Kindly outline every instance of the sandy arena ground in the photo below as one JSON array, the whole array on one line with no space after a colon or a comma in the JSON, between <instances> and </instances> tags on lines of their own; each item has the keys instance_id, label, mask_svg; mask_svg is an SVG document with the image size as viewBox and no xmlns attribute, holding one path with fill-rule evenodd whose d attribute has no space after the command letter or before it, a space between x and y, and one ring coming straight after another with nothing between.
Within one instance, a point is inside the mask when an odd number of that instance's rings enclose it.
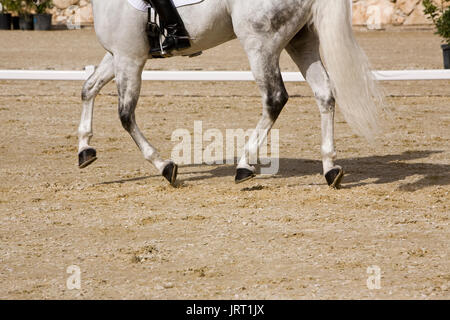
<instances>
[{"instance_id":1,"label":"sandy arena ground","mask_svg":"<svg viewBox=\"0 0 450 320\"><path fill-rule=\"evenodd\" d=\"M321 175L319 113L307 84L289 84L290 100L276 125L280 132L281 169L275 177L261 177L242 185L234 185L234 166L222 165L182 166L180 172L181 186L171 188L144 159L118 121L116 87L110 83L98 98L95 111L93 146L97 148L99 160L81 172L77 166L77 130L81 109L80 96L81 82L0 81L0 179L0 299L109 299L319 299L337 298L350 299L446 299L450 298L449 221L449 197L450 81L383 82L392 111L385 133L373 147L352 133L338 113L336 129L336 142L340 164L347 171L342 190L330 190ZM167 158L175 144L169 140L174 129L187 128L192 134L194 121L202 120L204 129L254 128L261 111L259 95L254 83L163 83L145 82L136 119L146 135ZM103 53L92 30L42 32L0 32L0 57L0 69L81 69L86 65L99 63ZM442 68L440 41L430 30L392 30L384 32L358 32L358 38L376 69ZM179 58L149 62L146 69L165 70L248 70L247 61L237 42L233 41L194 59ZM73 264L81 268L81 290L68 290L66 269ZM382 268L381 290L369 290L367 268L374 265ZM285 55L282 60L283 70L297 71Z\"/></svg>"}]
</instances>

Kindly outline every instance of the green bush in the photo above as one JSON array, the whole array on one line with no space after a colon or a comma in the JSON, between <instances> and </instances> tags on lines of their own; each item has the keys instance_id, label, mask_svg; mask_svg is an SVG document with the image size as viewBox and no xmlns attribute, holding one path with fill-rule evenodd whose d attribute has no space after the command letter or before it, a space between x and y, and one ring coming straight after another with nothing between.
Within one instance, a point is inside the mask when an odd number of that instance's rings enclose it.
<instances>
[{"instance_id":1,"label":"green bush","mask_svg":"<svg viewBox=\"0 0 450 320\"><path fill-rule=\"evenodd\" d=\"M29 15L33 13L33 7L34 5L33 0L18 0L17 3L18 1L19 12L18 10L19 15Z\"/></svg>"},{"instance_id":2,"label":"green bush","mask_svg":"<svg viewBox=\"0 0 450 320\"><path fill-rule=\"evenodd\" d=\"M437 30L436 33L442 37L444 42L450 45L450 7L446 8L445 3L450 3L450 0L441 0L441 4L440 7L436 6L431 0L423 0L423 4L425 8L424 13L432 20L435 25Z\"/></svg>"},{"instance_id":3,"label":"green bush","mask_svg":"<svg viewBox=\"0 0 450 320\"><path fill-rule=\"evenodd\" d=\"M32 0L0 0L0 4L2 5L2 13L15 13L21 15L35 13L39 14L46 13L49 8L50 10L53 6L52 0L42 0L38 1Z\"/></svg>"},{"instance_id":4,"label":"green bush","mask_svg":"<svg viewBox=\"0 0 450 320\"><path fill-rule=\"evenodd\" d=\"M47 10L53 8L53 4L52 0L42 0L40 1L33 1L34 3L35 10L37 14L43 14L47 12Z\"/></svg>"},{"instance_id":5,"label":"green bush","mask_svg":"<svg viewBox=\"0 0 450 320\"><path fill-rule=\"evenodd\" d=\"M17 13L20 11L21 5L21 1L17 0L0 0L0 2L2 9L2 13Z\"/></svg>"}]
</instances>

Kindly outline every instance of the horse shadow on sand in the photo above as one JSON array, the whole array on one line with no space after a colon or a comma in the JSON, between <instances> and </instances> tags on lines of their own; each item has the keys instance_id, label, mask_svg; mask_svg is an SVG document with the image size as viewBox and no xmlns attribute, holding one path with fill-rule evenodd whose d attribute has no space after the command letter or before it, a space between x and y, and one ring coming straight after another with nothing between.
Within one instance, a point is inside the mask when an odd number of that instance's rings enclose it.
<instances>
[{"instance_id":1,"label":"horse shadow on sand","mask_svg":"<svg viewBox=\"0 0 450 320\"><path fill-rule=\"evenodd\" d=\"M450 165L446 164L439 164L416 162L420 159L425 159L434 154L444 153L442 151L407 151L400 154L340 159L336 162L343 167L346 174L343 181L343 188L350 188L367 185L387 184L401 181L414 176L419 177L412 182L404 182L399 187L400 190L409 191L416 191L429 186L445 186L450 185ZM319 160L280 158L280 168L278 174L268 177L268 179L276 179L314 175L322 172L322 162ZM197 168L203 168L207 165L186 165L180 166L179 175L180 183L198 181L221 177L230 177L231 182L235 172L235 166L227 165L217 165L211 166L211 170L194 170ZM100 183L103 185L124 183L145 180L156 176L150 176L140 177ZM190 168L195 169L183 172L183 168ZM325 181L321 179L320 184L325 184ZM410 161L416 161L413 163L407 163Z\"/></svg>"}]
</instances>

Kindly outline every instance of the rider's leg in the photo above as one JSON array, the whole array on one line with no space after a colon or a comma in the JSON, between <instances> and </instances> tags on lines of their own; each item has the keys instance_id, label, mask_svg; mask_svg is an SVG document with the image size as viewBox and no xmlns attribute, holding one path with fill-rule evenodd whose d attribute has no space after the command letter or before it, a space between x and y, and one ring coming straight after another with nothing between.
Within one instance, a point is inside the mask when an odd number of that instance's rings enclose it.
<instances>
[{"instance_id":1,"label":"rider's leg","mask_svg":"<svg viewBox=\"0 0 450 320\"><path fill-rule=\"evenodd\" d=\"M173 50L179 50L189 48L190 46L189 36L186 30L182 20L171 0L149 0L152 6L156 11L159 15L164 24L165 30L166 28L168 34L162 46L162 50L165 52L169 52ZM151 48L151 52L157 53L161 51L161 48Z\"/></svg>"}]
</instances>

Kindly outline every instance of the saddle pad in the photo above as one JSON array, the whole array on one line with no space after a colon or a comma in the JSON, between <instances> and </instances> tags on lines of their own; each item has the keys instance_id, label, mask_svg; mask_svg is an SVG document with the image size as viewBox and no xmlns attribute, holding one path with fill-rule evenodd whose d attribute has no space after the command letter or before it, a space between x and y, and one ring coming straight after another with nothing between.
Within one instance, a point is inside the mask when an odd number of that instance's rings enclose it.
<instances>
[{"instance_id":1,"label":"saddle pad","mask_svg":"<svg viewBox=\"0 0 450 320\"><path fill-rule=\"evenodd\" d=\"M142 0L128 0L128 1L135 9L146 12L150 6L150 5ZM172 0L174 4L177 8L183 6L191 5L199 3L205 1L203 0Z\"/></svg>"}]
</instances>

